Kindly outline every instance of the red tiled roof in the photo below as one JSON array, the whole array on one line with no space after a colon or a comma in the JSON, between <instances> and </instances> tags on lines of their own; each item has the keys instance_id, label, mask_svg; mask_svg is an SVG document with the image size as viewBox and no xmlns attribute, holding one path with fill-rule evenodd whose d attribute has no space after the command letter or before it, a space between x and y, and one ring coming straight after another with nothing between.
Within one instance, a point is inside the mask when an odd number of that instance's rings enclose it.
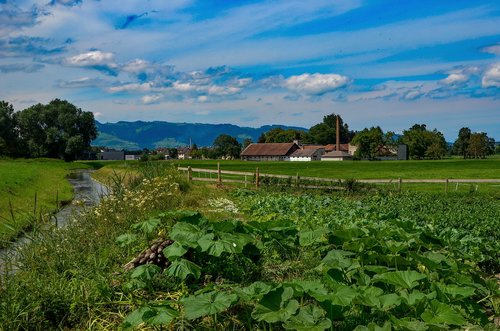
<instances>
[{"instance_id":1,"label":"red tiled roof","mask_svg":"<svg viewBox=\"0 0 500 331\"><path fill-rule=\"evenodd\" d=\"M294 146L297 148L299 147L294 143L253 143L248 146L242 151L241 156L287 156L295 151Z\"/></svg>"},{"instance_id":2,"label":"red tiled roof","mask_svg":"<svg viewBox=\"0 0 500 331\"><path fill-rule=\"evenodd\" d=\"M336 151L336 144L329 144L325 146L325 151L329 152L330 151ZM343 151L348 152L349 150L349 144L340 144L340 151Z\"/></svg>"}]
</instances>

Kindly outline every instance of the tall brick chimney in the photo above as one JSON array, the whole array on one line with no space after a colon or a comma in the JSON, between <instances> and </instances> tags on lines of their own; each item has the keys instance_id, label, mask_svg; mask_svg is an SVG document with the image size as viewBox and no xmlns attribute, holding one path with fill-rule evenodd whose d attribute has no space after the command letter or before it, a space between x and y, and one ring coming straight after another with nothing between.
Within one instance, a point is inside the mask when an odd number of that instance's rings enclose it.
<instances>
[{"instance_id":1,"label":"tall brick chimney","mask_svg":"<svg viewBox=\"0 0 500 331\"><path fill-rule=\"evenodd\" d=\"M336 118L336 150L339 151L340 151L340 128L339 115L337 115Z\"/></svg>"}]
</instances>

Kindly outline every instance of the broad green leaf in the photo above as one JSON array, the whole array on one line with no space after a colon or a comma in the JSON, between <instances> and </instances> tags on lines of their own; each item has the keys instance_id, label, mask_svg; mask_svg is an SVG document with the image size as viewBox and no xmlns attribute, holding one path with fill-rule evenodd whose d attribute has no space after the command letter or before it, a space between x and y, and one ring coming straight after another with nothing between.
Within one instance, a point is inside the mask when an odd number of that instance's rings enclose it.
<instances>
[{"instance_id":1,"label":"broad green leaf","mask_svg":"<svg viewBox=\"0 0 500 331\"><path fill-rule=\"evenodd\" d=\"M323 227L318 227L316 228L301 230L299 233L299 242L300 246L309 246L313 244L318 243L324 242L328 239L324 236L330 232L329 228Z\"/></svg>"},{"instance_id":2,"label":"broad green leaf","mask_svg":"<svg viewBox=\"0 0 500 331\"><path fill-rule=\"evenodd\" d=\"M409 306L413 306L417 304L423 300L427 297L424 293L417 290L413 290L413 291L409 293L405 290L404 290L399 293L401 298L403 302Z\"/></svg>"},{"instance_id":3,"label":"broad green leaf","mask_svg":"<svg viewBox=\"0 0 500 331\"><path fill-rule=\"evenodd\" d=\"M339 238L343 241L350 241L354 238L362 237L366 235L367 231L364 229L357 227L352 227L350 228L346 228L333 231L333 236Z\"/></svg>"},{"instance_id":4,"label":"broad green leaf","mask_svg":"<svg viewBox=\"0 0 500 331\"><path fill-rule=\"evenodd\" d=\"M172 261L173 260L182 257L188 250L183 247L180 243L176 242L175 242L163 249L163 253L165 257Z\"/></svg>"},{"instance_id":5,"label":"broad green leaf","mask_svg":"<svg viewBox=\"0 0 500 331\"><path fill-rule=\"evenodd\" d=\"M433 324L438 324L455 325L459 326L464 324L465 320L460 313L456 311L450 306L446 304L440 302L436 300L433 300L425 311L421 315L422 320L428 323Z\"/></svg>"},{"instance_id":6,"label":"broad green leaf","mask_svg":"<svg viewBox=\"0 0 500 331\"><path fill-rule=\"evenodd\" d=\"M135 268L131 275L131 278L135 279L139 279L145 281L151 280L155 275L161 272L161 268L159 266L152 264L145 264L139 266Z\"/></svg>"},{"instance_id":7,"label":"broad green leaf","mask_svg":"<svg viewBox=\"0 0 500 331\"><path fill-rule=\"evenodd\" d=\"M376 275L373 277L373 281L379 281L401 287L407 289L411 289L417 286L419 281L423 279L427 278L427 276L418 272L410 270L411 271L399 271L389 272L381 274Z\"/></svg>"},{"instance_id":8,"label":"broad green leaf","mask_svg":"<svg viewBox=\"0 0 500 331\"><path fill-rule=\"evenodd\" d=\"M130 245L136 241L137 239L137 235L128 233L121 235L116 238L116 243L121 247L125 247Z\"/></svg>"},{"instance_id":9,"label":"broad green leaf","mask_svg":"<svg viewBox=\"0 0 500 331\"><path fill-rule=\"evenodd\" d=\"M359 289L359 293L357 297L356 298L356 303L371 307L380 307L380 299L379 299L383 294L383 290L377 287L370 286L368 287Z\"/></svg>"},{"instance_id":10,"label":"broad green leaf","mask_svg":"<svg viewBox=\"0 0 500 331\"><path fill-rule=\"evenodd\" d=\"M230 294L222 292L213 291L211 292L205 293L198 295L192 295L181 299L180 302L184 305L186 318L192 320L203 316L215 314L223 311L230 307L234 303L238 300L237 294Z\"/></svg>"},{"instance_id":11,"label":"broad green leaf","mask_svg":"<svg viewBox=\"0 0 500 331\"><path fill-rule=\"evenodd\" d=\"M202 237L197 241L202 251L214 256L219 257L223 252L230 253L242 253L244 246L252 241L252 237L247 235L241 234L229 234L227 233L221 234L217 240L213 233L209 233Z\"/></svg>"},{"instance_id":12,"label":"broad green leaf","mask_svg":"<svg viewBox=\"0 0 500 331\"><path fill-rule=\"evenodd\" d=\"M142 318L142 317L146 311L147 312L151 310L151 308L149 307L140 307L132 312L126 316L122 324L122 327L126 330L131 330L137 327L144 322Z\"/></svg>"},{"instance_id":13,"label":"broad green leaf","mask_svg":"<svg viewBox=\"0 0 500 331\"><path fill-rule=\"evenodd\" d=\"M149 325L168 325L175 317L180 316L178 312L172 308L164 306L159 307L153 307L148 311L144 312L142 318L145 323Z\"/></svg>"},{"instance_id":14,"label":"broad green leaf","mask_svg":"<svg viewBox=\"0 0 500 331\"><path fill-rule=\"evenodd\" d=\"M408 318L398 319L396 317L392 316L390 318L393 325L398 326L398 330L400 329L404 330L413 331L425 331L429 329L429 327L426 323L419 320L412 319Z\"/></svg>"},{"instance_id":15,"label":"broad green leaf","mask_svg":"<svg viewBox=\"0 0 500 331\"><path fill-rule=\"evenodd\" d=\"M334 305L342 306L347 307L345 306L350 306L353 300L358 294L357 290L348 286L341 284L337 284L332 293L329 293L327 299L329 301Z\"/></svg>"},{"instance_id":16,"label":"broad green leaf","mask_svg":"<svg viewBox=\"0 0 500 331\"><path fill-rule=\"evenodd\" d=\"M241 299L245 301L258 300L260 300L263 296L271 291L273 287L272 286L262 282L258 281L257 281L246 287L237 289L236 290L237 293L240 298Z\"/></svg>"},{"instance_id":17,"label":"broad green leaf","mask_svg":"<svg viewBox=\"0 0 500 331\"><path fill-rule=\"evenodd\" d=\"M252 317L258 321L265 321L269 323L280 322L278 321L284 322L288 320L291 316L295 314L300 304L295 300L291 300L293 293L293 289L289 287L283 288L284 287L279 287L264 296L255 307L252 313Z\"/></svg>"},{"instance_id":18,"label":"broad green leaf","mask_svg":"<svg viewBox=\"0 0 500 331\"><path fill-rule=\"evenodd\" d=\"M333 325L330 319L324 317L326 312L323 309L313 305L308 305L304 307L301 307L298 314L292 317L287 321L283 325L284 328L289 330L308 331L322 331L328 329Z\"/></svg>"},{"instance_id":19,"label":"broad green leaf","mask_svg":"<svg viewBox=\"0 0 500 331\"><path fill-rule=\"evenodd\" d=\"M127 282L123 285L124 289L131 291L139 289L142 289L147 287L147 285L144 281L137 279L131 279L131 280Z\"/></svg>"},{"instance_id":20,"label":"broad green leaf","mask_svg":"<svg viewBox=\"0 0 500 331\"><path fill-rule=\"evenodd\" d=\"M290 283L286 283L286 286L289 286L293 288L295 292L295 296L304 294L308 294L319 301L324 301L317 298L327 298L328 292L323 283L319 281L302 281L298 280Z\"/></svg>"},{"instance_id":21,"label":"broad green leaf","mask_svg":"<svg viewBox=\"0 0 500 331\"><path fill-rule=\"evenodd\" d=\"M176 277L184 281L189 275L193 275L194 278L198 280L201 275L201 269L198 265L188 260L184 259L180 259L172 262L170 266L166 270L168 275L171 276Z\"/></svg>"},{"instance_id":22,"label":"broad green leaf","mask_svg":"<svg viewBox=\"0 0 500 331\"><path fill-rule=\"evenodd\" d=\"M391 323L389 322L385 322L383 326L381 327L376 324L372 322L373 323L369 323L368 326L358 326L353 330L356 331L390 331L392 330Z\"/></svg>"},{"instance_id":23,"label":"broad green leaf","mask_svg":"<svg viewBox=\"0 0 500 331\"><path fill-rule=\"evenodd\" d=\"M329 267L336 268L345 269L350 267L353 263L353 261L348 257L356 254L353 253L341 250L332 250L327 253L327 255L323 258L322 263L323 263Z\"/></svg>"},{"instance_id":24,"label":"broad green leaf","mask_svg":"<svg viewBox=\"0 0 500 331\"><path fill-rule=\"evenodd\" d=\"M137 231L139 231L145 234L151 234L160 224L161 223L159 219L152 218L145 221L132 224L131 228Z\"/></svg>"},{"instance_id":25,"label":"broad green leaf","mask_svg":"<svg viewBox=\"0 0 500 331\"><path fill-rule=\"evenodd\" d=\"M472 296L475 292L475 288L467 286L459 286L455 284L446 285L438 283L434 283L433 285L437 290L439 299L444 299L447 301L451 301L453 300L466 298Z\"/></svg>"},{"instance_id":26,"label":"broad green leaf","mask_svg":"<svg viewBox=\"0 0 500 331\"><path fill-rule=\"evenodd\" d=\"M172 228L170 232L170 238L176 242L184 246L194 248L198 246L197 242L205 233L197 226L189 223L181 222L177 222Z\"/></svg>"},{"instance_id":27,"label":"broad green leaf","mask_svg":"<svg viewBox=\"0 0 500 331\"><path fill-rule=\"evenodd\" d=\"M390 294L383 295L378 298L380 303L379 309L380 308L386 311L391 309L401 304L401 299L398 295L394 293L390 293Z\"/></svg>"}]
</instances>

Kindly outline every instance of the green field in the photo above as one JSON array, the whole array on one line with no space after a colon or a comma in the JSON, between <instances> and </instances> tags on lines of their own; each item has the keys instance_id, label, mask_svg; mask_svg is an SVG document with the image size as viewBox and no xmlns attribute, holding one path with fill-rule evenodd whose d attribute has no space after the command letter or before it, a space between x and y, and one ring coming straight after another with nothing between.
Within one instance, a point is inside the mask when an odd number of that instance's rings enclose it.
<instances>
[{"instance_id":1,"label":"green field","mask_svg":"<svg viewBox=\"0 0 500 331\"><path fill-rule=\"evenodd\" d=\"M460 159L405 161L355 161L333 162L264 162L201 160L186 160L172 161L180 166L186 167L216 169L219 161L223 170L255 172L258 166L260 173L280 174L294 176L298 173L303 176L345 179L349 178L360 179L395 179L399 178L408 179L460 179L496 179L500 178L500 158L495 158L480 160L466 160Z\"/></svg>"},{"instance_id":2,"label":"green field","mask_svg":"<svg viewBox=\"0 0 500 331\"><path fill-rule=\"evenodd\" d=\"M5 245L7 241L18 235L20 231L29 228L36 219L57 209L56 200L60 203L71 200L73 196L73 189L65 177L73 170L79 168L88 168L88 165L81 163L67 163L59 160L45 159L36 159L30 160L20 159L16 160L0 159L0 246ZM35 211L35 194L37 198L36 209Z\"/></svg>"}]
</instances>

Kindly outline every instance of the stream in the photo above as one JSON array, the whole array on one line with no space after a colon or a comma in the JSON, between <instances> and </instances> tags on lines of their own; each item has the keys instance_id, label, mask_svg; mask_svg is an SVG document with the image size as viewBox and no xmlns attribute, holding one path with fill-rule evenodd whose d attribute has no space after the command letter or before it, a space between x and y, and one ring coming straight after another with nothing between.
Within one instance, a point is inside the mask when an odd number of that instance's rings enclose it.
<instances>
[{"instance_id":1,"label":"stream","mask_svg":"<svg viewBox=\"0 0 500 331\"><path fill-rule=\"evenodd\" d=\"M68 175L68 180L73 187L74 191L74 197L72 202L62 207L58 212L54 214L51 220L55 223L58 228L65 226L74 216L81 212L84 207L90 207L97 204L103 195L107 194L108 190L106 186L92 179L90 170L79 170ZM11 245L0 250L0 274L4 274L6 261L12 264L18 254L18 249L30 242L29 234L25 235L21 236ZM15 266L11 265L12 270L15 271ZM78 201L83 203L75 203Z\"/></svg>"}]
</instances>

